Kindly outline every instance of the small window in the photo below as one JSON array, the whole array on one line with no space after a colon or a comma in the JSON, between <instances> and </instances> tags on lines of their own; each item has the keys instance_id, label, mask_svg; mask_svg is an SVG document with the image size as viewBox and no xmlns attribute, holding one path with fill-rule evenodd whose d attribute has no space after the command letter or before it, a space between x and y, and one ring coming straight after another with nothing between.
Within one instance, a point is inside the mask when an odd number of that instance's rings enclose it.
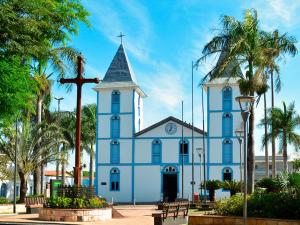
<instances>
[{"instance_id":1,"label":"small window","mask_svg":"<svg viewBox=\"0 0 300 225\"><path fill-rule=\"evenodd\" d=\"M180 146L179 144L180 150L179 148L180 156L180 163L182 162L182 158L183 158L183 162L186 163L190 162L189 161L189 151L188 153L189 148L189 144L187 140L183 140L185 141L180 141Z\"/></svg>"},{"instance_id":2,"label":"small window","mask_svg":"<svg viewBox=\"0 0 300 225\"><path fill-rule=\"evenodd\" d=\"M223 110L226 111L231 111L232 109L232 91L231 87L225 87L222 92L223 98Z\"/></svg>"},{"instance_id":3,"label":"small window","mask_svg":"<svg viewBox=\"0 0 300 225\"><path fill-rule=\"evenodd\" d=\"M224 168L223 171L223 181L232 181L232 169L230 168Z\"/></svg>"},{"instance_id":4,"label":"small window","mask_svg":"<svg viewBox=\"0 0 300 225\"><path fill-rule=\"evenodd\" d=\"M120 111L120 92L118 91L113 91L112 94L112 104L111 109L112 113L119 113Z\"/></svg>"},{"instance_id":5,"label":"small window","mask_svg":"<svg viewBox=\"0 0 300 225\"><path fill-rule=\"evenodd\" d=\"M120 189L120 173L119 169L115 168L113 168L112 170L111 168L110 175L110 190L113 191L119 191Z\"/></svg>"},{"instance_id":6,"label":"small window","mask_svg":"<svg viewBox=\"0 0 300 225\"><path fill-rule=\"evenodd\" d=\"M162 151L161 145L161 141L159 140L154 140L152 143L152 163L156 164L161 163L161 149Z\"/></svg>"},{"instance_id":7,"label":"small window","mask_svg":"<svg viewBox=\"0 0 300 225\"><path fill-rule=\"evenodd\" d=\"M112 116L111 121L111 138L119 138L120 136L120 117L118 116Z\"/></svg>"},{"instance_id":8,"label":"small window","mask_svg":"<svg viewBox=\"0 0 300 225\"><path fill-rule=\"evenodd\" d=\"M232 126L233 124L232 118L232 114L230 113L225 113L223 114L222 123L222 131L223 137L231 137L233 132Z\"/></svg>"}]
</instances>

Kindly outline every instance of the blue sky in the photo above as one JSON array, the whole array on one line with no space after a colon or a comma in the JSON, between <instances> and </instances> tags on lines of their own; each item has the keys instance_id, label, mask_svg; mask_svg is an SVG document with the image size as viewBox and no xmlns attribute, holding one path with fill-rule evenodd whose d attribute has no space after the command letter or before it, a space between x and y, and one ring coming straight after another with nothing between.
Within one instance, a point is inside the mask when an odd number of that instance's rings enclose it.
<instances>
[{"instance_id":1,"label":"blue sky","mask_svg":"<svg viewBox=\"0 0 300 225\"><path fill-rule=\"evenodd\" d=\"M287 32L300 40L300 20L297 13L300 9L300 0L185 0L180 1L170 0L159 1L151 0L85 0L84 4L90 13L91 29L81 24L78 36L74 37L70 45L80 50L86 58L85 77L98 77L102 79L121 41L116 37L121 31L126 35L123 41L130 61L137 78L138 83L148 96L145 100L145 126L148 126L170 115L180 118L181 112L181 100L184 100L184 120L191 123L191 63L199 58L203 47L216 33L216 28L220 28L220 16L227 15L242 18L243 10L250 8L257 8L261 28L268 31L278 28L282 32ZM287 57L285 61L281 63L281 73L283 84L282 90L275 98L275 105L280 106L283 100L288 102L295 101L298 112L300 112L299 90L300 76L300 69L299 64L300 54L293 58ZM195 80L194 84L195 96L195 125L200 128L202 119L200 111L200 89L196 87L201 78L214 64L215 60L211 60L194 72ZM76 89L67 94L64 88L54 86L53 95L57 97L64 96L61 106L61 110L73 110L76 104ZM85 85L83 92L83 104L96 103L96 94L92 89L93 85ZM256 154L262 154L260 141L264 130L256 128ZM256 122L263 117L262 102L256 110ZM56 101L51 104L51 110L56 110ZM268 93L268 105L270 105L270 97Z\"/></svg>"}]
</instances>

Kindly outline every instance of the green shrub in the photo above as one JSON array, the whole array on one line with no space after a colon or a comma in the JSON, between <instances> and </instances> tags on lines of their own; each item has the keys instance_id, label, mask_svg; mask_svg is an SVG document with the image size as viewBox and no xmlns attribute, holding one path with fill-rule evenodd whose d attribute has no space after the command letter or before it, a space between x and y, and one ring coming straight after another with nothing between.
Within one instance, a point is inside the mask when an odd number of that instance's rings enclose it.
<instances>
[{"instance_id":1,"label":"green shrub","mask_svg":"<svg viewBox=\"0 0 300 225\"><path fill-rule=\"evenodd\" d=\"M216 202L214 206L214 211L215 209L216 214L221 215L227 216L231 215L238 216L242 216L243 212L243 195L239 194L235 195L231 196L233 197L222 199Z\"/></svg>"},{"instance_id":2,"label":"green shrub","mask_svg":"<svg viewBox=\"0 0 300 225\"><path fill-rule=\"evenodd\" d=\"M107 203L105 199L101 198L94 198L90 199L84 198L77 198L59 197L52 197L47 200L47 207L52 208L64 208L81 209L98 208L102 208L107 206Z\"/></svg>"},{"instance_id":3,"label":"green shrub","mask_svg":"<svg viewBox=\"0 0 300 225\"><path fill-rule=\"evenodd\" d=\"M278 178L272 179L274 178L269 178L265 177L258 181L255 185L257 188L263 188L267 191L265 192L278 192L282 190L281 182L280 182Z\"/></svg>"},{"instance_id":4,"label":"green shrub","mask_svg":"<svg viewBox=\"0 0 300 225\"><path fill-rule=\"evenodd\" d=\"M248 197L248 215L251 217L279 218L280 219L300 219L300 193L295 194L290 192L275 192L257 191ZM219 215L230 216L242 216L243 208L243 195L235 195L230 198L224 199L217 201L214 207L215 213Z\"/></svg>"},{"instance_id":5,"label":"green shrub","mask_svg":"<svg viewBox=\"0 0 300 225\"><path fill-rule=\"evenodd\" d=\"M10 202L7 198L3 197L0 197L0 204L9 204Z\"/></svg>"},{"instance_id":6,"label":"green shrub","mask_svg":"<svg viewBox=\"0 0 300 225\"><path fill-rule=\"evenodd\" d=\"M241 191L242 183L243 182L232 180L234 181L229 181L227 180L222 183L222 187L223 189L231 191L230 192L230 196L232 196Z\"/></svg>"}]
</instances>

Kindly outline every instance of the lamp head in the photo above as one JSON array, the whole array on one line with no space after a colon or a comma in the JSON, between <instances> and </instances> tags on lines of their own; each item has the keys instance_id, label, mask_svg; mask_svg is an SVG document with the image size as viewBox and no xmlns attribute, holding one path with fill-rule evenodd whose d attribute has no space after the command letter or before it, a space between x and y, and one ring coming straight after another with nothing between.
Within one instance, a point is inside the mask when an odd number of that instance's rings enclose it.
<instances>
[{"instance_id":1,"label":"lamp head","mask_svg":"<svg viewBox=\"0 0 300 225\"><path fill-rule=\"evenodd\" d=\"M250 110L252 107L255 101L255 97L253 96L241 95L243 96L239 96L234 99L239 103L239 105L241 110L244 111L250 111Z\"/></svg>"},{"instance_id":2,"label":"lamp head","mask_svg":"<svg viewBox=\"0 0 300 225\"><path fill-rule=\"evenodd\" d=\"M235 130L235 132L236 136L241 137L243 136L244 130L240 129L239 129Z\"/></svg>"}]
</instances>

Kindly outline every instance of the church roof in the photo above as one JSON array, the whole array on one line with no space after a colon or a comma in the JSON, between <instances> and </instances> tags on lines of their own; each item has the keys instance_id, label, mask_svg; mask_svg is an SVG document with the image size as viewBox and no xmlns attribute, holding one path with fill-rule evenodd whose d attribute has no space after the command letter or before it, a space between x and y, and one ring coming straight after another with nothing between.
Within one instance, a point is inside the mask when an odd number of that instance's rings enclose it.
<instances>
[{"instance_id":1,"label":"church roof","mask_svg":"<svg viewBox=\"0 0 300 225\"><path fill-rule=\"evenodd\" d=\"M237 70L238 71L234 71L239 75L237 76L241 76L243 75L241 70L236 59L233 59L224 70L221 76L218 77L222 78L221 77L227 78L231 77L231 75L233 72L233 70ZM224 47L223 50L222 50L216 65L216 67L220 65L225 59L227 55L227 51ZM212 72L212 76L214 75L215 71L214 69Z\"/></svg>"},{"instance_id":2,"label":"church roof","mask_svg":"<svg viewBox=\"0 0 300 225\"><path fill-rule=\"evenodd\" d=\"M193 126L191 124L184 122L183 122L179 119L176 118L172 116L170 116L166 118L144 129L136 133L135 132L135 136L137 136L141 135L162 125L170 121L172 121L184 126L185 127L189 129L193 129ZM194 131L199 133L203 135L203 134L206 135L206 132L194 126Z\"/></svg>"},{"instance_id":3,"label":"church roof","mask_svg":"<svg viewBox=\"0 0 300 225\"><path fill-rule=\"evenodd\" d=\"M136 79L130 64L126 53L124 48L122 44L121 43L108 69L103 79L103 82L132 82L136 83Z\"/></svg>"}]
</instances>

